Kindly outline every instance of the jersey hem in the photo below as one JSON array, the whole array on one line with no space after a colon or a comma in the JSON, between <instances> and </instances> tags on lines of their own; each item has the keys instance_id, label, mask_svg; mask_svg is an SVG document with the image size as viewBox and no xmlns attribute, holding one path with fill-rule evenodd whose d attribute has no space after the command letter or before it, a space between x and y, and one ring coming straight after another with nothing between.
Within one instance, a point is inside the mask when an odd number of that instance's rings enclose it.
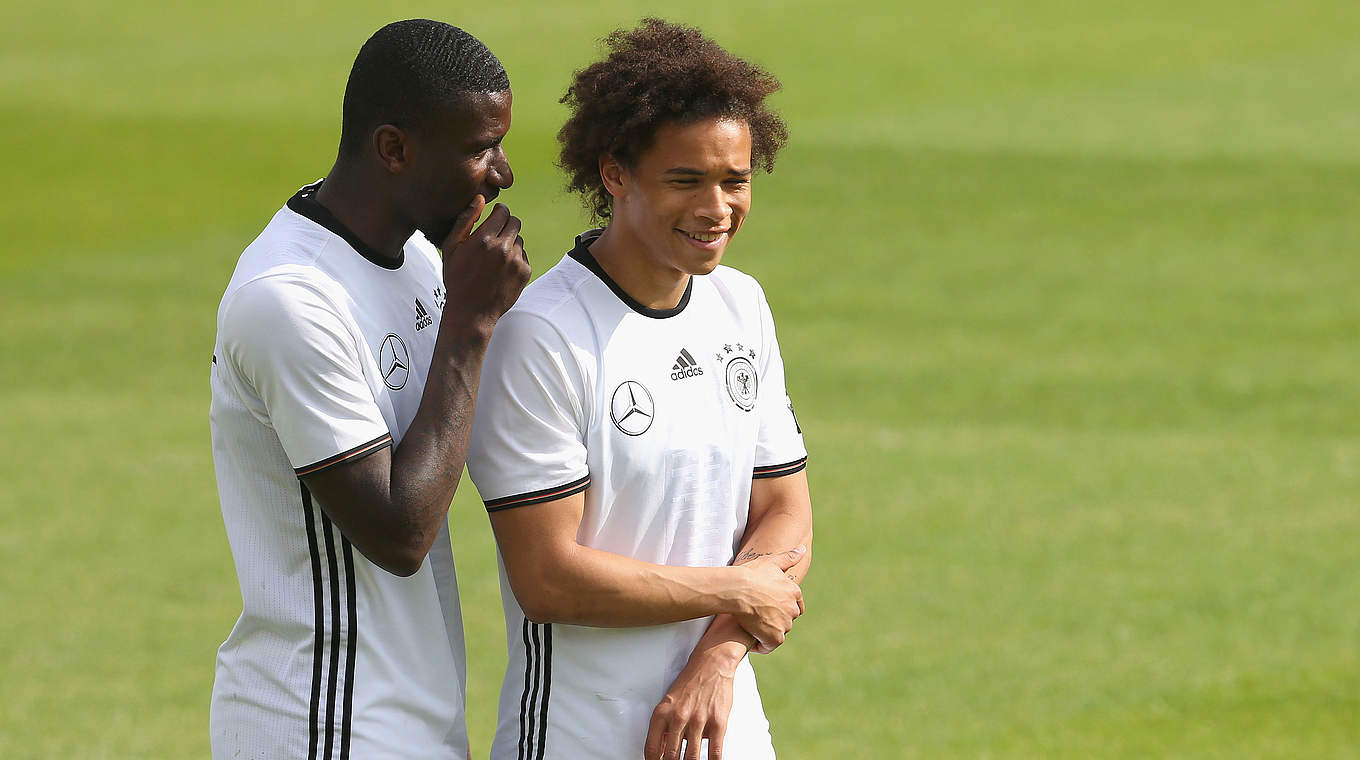
<instances>
[{"instance_id":1,"label":"jersey hem","mask_svg":"<svg viewBox=\"0 0 1360 760\"><path fill-rule=\"evenodd\" d=\"M296 476L301 477L315 473L341 463L349 461L355 461L392 444L391 434L386 433L377 438L348 450L306 466L294 470Z\"/></svg>"},{"instance_id":2,"label":"jersey hem","mask_svg":"<svg viewBox=\"0 0 1360 760\"><path fill-rule=\"evenodd\" d=\"M782 464L762 466L758 466L753 469L753 479L762 479L778 477L794 474L805 469L807 464L807 457L805 456L797 460Z\"/></svg>"},{"instance_id":3,"label":"jersey hem","mask_svg":"<svg viewBox=\"0 0 1360 760\"><path fill-rule=\"evenodd\" d=\"M535 491L483 501L488 512L498 511L541 503L567 497L584 491L590 486L590 476L586 475L578 480L565 484Z\"/></svg>"}]
</instances>

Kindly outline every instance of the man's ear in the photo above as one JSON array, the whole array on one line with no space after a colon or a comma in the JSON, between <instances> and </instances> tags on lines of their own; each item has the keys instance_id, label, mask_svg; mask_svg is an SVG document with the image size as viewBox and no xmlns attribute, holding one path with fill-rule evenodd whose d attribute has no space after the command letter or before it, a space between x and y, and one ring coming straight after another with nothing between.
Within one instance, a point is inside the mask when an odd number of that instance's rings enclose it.
<instances>
[{"instance_id":1,"label":"man's ear","mask_svg":"<svg viewBox=\"0 0 1360 760\"><path fill-rule=\"evenodd\" d=\"M627 170L614 156L605 154L599 158L599 169L601 178L607 191L616 199L626 194L629 179Z\"/></svg>"},{"instance_id":2,"label":"man's ear","mask_svg":"<svg viewBox=\"0 0 1360 760\"><path fill-rule=\"evenodd\" d=\"M373 132L371 137L374 148L380 162L391 173L398 173L410 163L412 147L407 134L399 127L389 124L378 125Z\"/></svg>"}]
</instances>

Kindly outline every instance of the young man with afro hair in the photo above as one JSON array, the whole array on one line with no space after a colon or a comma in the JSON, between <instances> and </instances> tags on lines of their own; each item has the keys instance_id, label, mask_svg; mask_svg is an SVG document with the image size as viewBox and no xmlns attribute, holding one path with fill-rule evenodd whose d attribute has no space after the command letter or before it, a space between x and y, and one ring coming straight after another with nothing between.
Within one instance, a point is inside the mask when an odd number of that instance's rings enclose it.
<instances>
[{"instance_id":1,"label":"young man with afro hair","mask_svg":"<svg viewBox=\"0 0 1360 760\"><path fill-rule=\"evenodd\" d=\"M608 56L578 72L564 98L572 113L559 135L568 182L605 226L579 235L567 256L528 289L496 330L484 366L468 469L486 503L499 547L510 654L492 760L559 758L772 758L775 754L747 651L769 652L780 644L803 608L799 585L810 564L811 516L802 436L785 389L783 365L768 304L757 281L719 263L750 212L754 169L770 170L787 131L764 101L780 85L770 74L722 49L695 29L647 18L639 27L607 36Z\"/></svg>"}]
</instances>

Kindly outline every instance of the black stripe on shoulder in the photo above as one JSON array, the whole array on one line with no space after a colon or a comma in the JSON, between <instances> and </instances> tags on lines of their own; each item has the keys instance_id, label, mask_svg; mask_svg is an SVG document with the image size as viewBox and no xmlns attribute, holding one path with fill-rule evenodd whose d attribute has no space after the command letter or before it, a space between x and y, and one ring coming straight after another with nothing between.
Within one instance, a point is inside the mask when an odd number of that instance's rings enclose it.
<instances>
[{"instance_id":1,"label":"black stripe on shoulder","mask_svg":"<svg viewBox=\"0 0 1360 760\"><path fill-rule=\"evenodd\" d=\"M806 456L797 460L783 464L762 466L755 467L753 470L753 479L761 479L779 477L794 474L806 468L807 462Z\"/></svg>"},{"instance_id":2,"label":"black stripe on shoulder","mask_svg":"<svg viewBox=\"0 0 1360 760\"><path fill-rule=\"evenodd\" d=\"M392 439L390 434L385 433L379 437L348 450L306 466L295 469L295 476L300 477L312 474L345 461L357 460L391 445Z\"/></svg>"},{"instance_id":3,"label":"black stripe on shoulder","mask_svg":"<svg viewBox=\"0 0 1360 760\"><path fill-rule=\"evenodd\" d=\"M535 491L484 501L485 506L488 511L497 511L551 501L585 491L590 486L590 476L586 475L578 480L565 484Z\"/></svg>"}]
</instances>

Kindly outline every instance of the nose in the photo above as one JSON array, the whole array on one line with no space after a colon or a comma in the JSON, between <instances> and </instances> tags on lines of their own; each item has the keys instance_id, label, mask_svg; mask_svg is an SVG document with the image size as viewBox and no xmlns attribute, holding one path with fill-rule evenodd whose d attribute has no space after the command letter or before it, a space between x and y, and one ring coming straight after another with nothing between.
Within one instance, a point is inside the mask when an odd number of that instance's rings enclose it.
<instances>
[{"instance_id":1,"label":"nose","mask_svg":"<svg viewBox=\"0 0 1360 760\"><path fill-rule=\"evenodd\" d=\"M487 176L487 182L498 189L506 189L512 186L514 179L512 170L503 146L497 146L495 159Z\"/></svg>"},{"instance_id":2,"label":"nose","mask_svg":"<svg viewBox=\"0 0 1360 760\"><path fill-rule=\"evenodd\" d=\"M726 191L721 184L712 184L701 190L695 212L699 218L716 223L721 223L728 220L732 212L732 206L728 199Z\"/></svg>"}]
</instances>

